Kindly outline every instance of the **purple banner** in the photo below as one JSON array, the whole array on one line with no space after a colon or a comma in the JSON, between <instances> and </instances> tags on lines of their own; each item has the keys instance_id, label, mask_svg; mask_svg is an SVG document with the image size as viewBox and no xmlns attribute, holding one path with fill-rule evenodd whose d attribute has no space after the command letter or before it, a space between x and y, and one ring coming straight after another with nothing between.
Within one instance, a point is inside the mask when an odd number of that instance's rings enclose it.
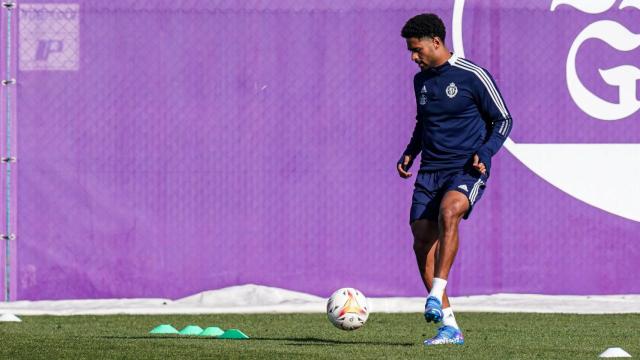
<instances>
[{"instance_id":1,"label":"purple banner","mask_svg":"<svg viewBox=\"0 0 640 360\"><path fill-rule=\"evenodd\" d=\"M556 294L640 293L640 242L640 193L633 183L640 172L635 156L640 132L638 102L640 10L633 1L585 6L589 1L339 1L121 1L116 4L94 0L66 2L52 1L19 2L14 60L17 65L17 181L12 208L18 226L12 267L17 283L11 299L109 298L114 297L177 297L237 284L254 283L326 295L343 286L356 287L369 296L425 295L415 263L408 220L413 180L401 180L393 167L413 131L415 112L412 78L417 69L399 32L407 18L422 12L437 12L446 23L449 48L488 69L494 76L514 118L514 129L504 149L495 157L487 190L468 221L461 223L461 243L448 288L452 295L516 292Z\"/></svg>"}]
</instances>

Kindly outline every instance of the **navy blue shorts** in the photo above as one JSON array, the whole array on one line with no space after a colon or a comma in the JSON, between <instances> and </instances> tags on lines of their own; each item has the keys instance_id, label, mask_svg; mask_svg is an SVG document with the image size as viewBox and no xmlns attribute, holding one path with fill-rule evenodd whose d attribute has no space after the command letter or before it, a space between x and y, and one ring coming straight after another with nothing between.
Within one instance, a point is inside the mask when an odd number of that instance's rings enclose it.
<instances>
[{"instance_id":1,"label":"navy blue shorts","mask_svg":"<svg viewBox=\"0 0 640 360\"><path fill-rule=\"evenodd\" d=\"M446 170L426 171L419 171L416 179L410 214L410 223L419 219L426 219L434 221L438 221L441 200L447 192L453 190L458 191L465 195L469 201L469 209L464 216L464 220L468 218L472 210L474 205L481 197L486 186L487 179L487 175L482 175L474 169L444 169Z\"/></svg>"}]
</instances>

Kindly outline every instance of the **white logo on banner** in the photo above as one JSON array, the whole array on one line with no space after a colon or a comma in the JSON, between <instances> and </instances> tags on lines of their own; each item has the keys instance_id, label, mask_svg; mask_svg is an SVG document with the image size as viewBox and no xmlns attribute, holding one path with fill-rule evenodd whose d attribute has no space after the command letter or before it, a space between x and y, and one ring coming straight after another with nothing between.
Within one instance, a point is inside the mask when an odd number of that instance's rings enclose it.
<instances>
[{"instance_id":1,"label":"white logo on banner","mask_svg":"<svg viewBox=\"0 0 640 360\"><path fill-rule=\"evenodd\" d=\"M518 144L509 138L505 142L505 148L533 172L564 192L590 205L624 218L640 222L640 191L635 188L612 186L620 179L634 179L640 177L640 162L636 160L640 151L640 144ZM600 39L620 51L630 51L640 46L640 35L632 33L623 26L613 21L600 20L586 27L577 37L570 49L566 65L568 89L572 98L583 112L593 117L603 120L615 120L627 117L640 109L637 98L636 80L640 79L640 69L629 64L598 71L606 83L619 88L619 103L606 102L589 91L579 80L575 66L575 58L580 45L588 39ZM617 0L552 0L551 11L560 5L568 5L586 13L599 14L608 10L615 4ZM464 51L462 29L462 19L465 0L455 0L453 15L452 34L454 50L458 55L464 57ZM633 8L640 9L640 0L622 0L618 8ZM585 169L591 169L594 164L598 164L598 169L585 174ZM606 110L597 109L602 105Z\"/></svg>"},{"instance_id":2,"label":"white logo on banner","mask_svg":"<svg viewBox=\"0 0 640 360\"><path fill-rule=\"evenodd\" d=\"M640 46L640 34L634 34L617 22L605 20L592 23L581 32L574 41L569 51L566 66L567 85L571 96L578 107L587 114L601 120L617 120L627 117L640 110L640 101L636 99L636 81L640 79L640 69L631 65L623 65L609 69L599 69L599 73L607 84L618 87L619 95L619 103L612 103L597 96L587 89L579 79L576 68L576 57L580 46L589 39L598 39L620 51L632 51ZM560 4L571 5L579 10L590 13L598 13L606 11L614 4L616 0L598 1L554 0L551 6L551 12ZM622 2L621 7L635 7L640 8L640 0Z\"/></svg>"},{"instance_id":3,"label":"white logo on banner","mask_svg":"<svg viewBox=\"0 0 640 360\"><path fill-rule=\"evenodd\" d=\"M19 4L19 67L21 71L40 70L67 71L77 71L79 67L79 4L64 4Z\"/></svg>"}]
</instances>

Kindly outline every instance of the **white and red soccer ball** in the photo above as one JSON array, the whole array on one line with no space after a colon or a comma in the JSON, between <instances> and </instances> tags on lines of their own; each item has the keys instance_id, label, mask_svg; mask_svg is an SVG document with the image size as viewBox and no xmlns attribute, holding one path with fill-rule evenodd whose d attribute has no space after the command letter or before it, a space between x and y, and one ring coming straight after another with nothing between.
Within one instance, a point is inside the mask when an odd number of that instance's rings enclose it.
<instances>
[{"instance_id":1,"label":"white and red soccer ball","mask_svg":"<svg viewBox=\"0 0 640 360\"><path fill-rule=\"evenodd\" d=\"M362 327L368 319L369 311L366 298L359 290L352 288L341 288L332 294L327 303L327 312L328 318L333 325L340 329L349 331L358 329Z\"/></svg>"}]
</instances>

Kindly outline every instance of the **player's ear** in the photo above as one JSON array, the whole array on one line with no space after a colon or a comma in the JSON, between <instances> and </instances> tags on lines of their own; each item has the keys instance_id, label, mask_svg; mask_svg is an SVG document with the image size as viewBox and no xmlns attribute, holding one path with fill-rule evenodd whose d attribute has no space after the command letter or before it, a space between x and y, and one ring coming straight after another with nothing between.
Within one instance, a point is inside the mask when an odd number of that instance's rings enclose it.
<instances>
[{"instance_id":1,"label":"player's ear","mask_svg":"<svg viewBox=\"0 0 640 360\"><path fill-rule=\"evenodd\" d=\"M442 42L440 38L436 36L432 38L433 43L434 47L437 50L441 45L442 47Z\"/></svg>"}]
</instances>

